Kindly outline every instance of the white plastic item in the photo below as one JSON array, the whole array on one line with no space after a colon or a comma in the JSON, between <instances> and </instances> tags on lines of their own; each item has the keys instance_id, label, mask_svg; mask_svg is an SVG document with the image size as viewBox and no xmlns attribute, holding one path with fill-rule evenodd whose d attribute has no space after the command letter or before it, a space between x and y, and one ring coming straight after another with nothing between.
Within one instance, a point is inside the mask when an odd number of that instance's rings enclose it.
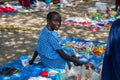
<instances>
[{"instance_id":1,"label":"white plastic item","mask_svg":"<svg viewBox=\"0 0 120 80\"><path fill-rule=\"evenodd\" d=\"M98 9L94 8L91 7L87 9L88 13L97 12L97 10Z\"/></svg>"},{"instance_id":2,"label":"white plastic item","mask_svg":"<svg viewBox=\"0 0 120 80\"><path fill-rule=\"evenodd\" d=\"M60 0L60 3L63 4L67 4L70 3L66 0Z\"/></svg>"},{"instance_id":3,"label":"white plastic item","mask_svg":"<svg viewBox=\"0 0 120 80\"><path fill-rule=\"evenodd\" d=\"M95 4L98 11L102 12L100 13L105 13L107 8L107 3L100 2L96 2L96 4Z\"/></svg>"},{"instance_id":4,"label":"white plastic item","mask_svg":"<svg viewBox=\"0 0 120 80\"><path fill-rule=\"evenodd\" d=\"M44 2L42 1L38 1L35 3L37 7L43 7L48 5Z\"/></svg>"},{"instance_id":5,"label":"white plastic item","mask_svg":"<svg viewBox=\"0 0 120 80\"><path fill-rule=\"evenodd\" d=\"M94 1L100 1L98 0L91 0Z\"/></svg>"},{"instance_id":6,"label":"white plastic item","mask_svg":"<svg viewBox=\"0 0 120 80\"><path fill-rule=\"evenodd\" d=\"M20 58L21 62L24 67L29 65L28 57L26 56L21 56Z\"/></svg>"},{"instance_id":7,"label":"white plastic item","mask_svg":"<svg viewBox=\"0 0 120 80\"><path fill-rule=\"evenodd\" d=\"M36 3L35 3L37 7L40 7L40 2L37 0Z\"/></svg>"},{"instance_id":8,"label":"white plastic item","mask_svg":"<svg viewBox=\"0 0 120 80\"><path fill-rule=\"evenodd\" d=\"M49 78L39 76L37 77L31 77L27 80L51 80L53 79Z\"/></svg>"},{"instance_id":9,"label":"white plastic item","mask_svg":"<svg viewBox=\"0 0 120 80\"><path fill-rule=\"evenodd\" d=\"M34 61L35 65L36 64L40 63L40 56L37 56ZM29 61L32 59L33 55L29 55L28 58Z\"/></svg>"}]
</instances>

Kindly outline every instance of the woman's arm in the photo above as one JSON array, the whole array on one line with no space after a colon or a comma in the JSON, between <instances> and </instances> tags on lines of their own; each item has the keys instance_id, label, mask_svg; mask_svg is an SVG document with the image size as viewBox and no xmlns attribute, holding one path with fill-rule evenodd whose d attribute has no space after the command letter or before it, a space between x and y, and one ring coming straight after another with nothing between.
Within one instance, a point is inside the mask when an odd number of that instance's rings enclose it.
<instances>
[{"instance_id":1,"label":"woman's arm","mask_svg":"<svg viewBox=\"0 0 120 80\"><path fill-rule=\"evenodd\" d=\"M29 62L30 65L33 64L34 61L38 54L38 53L39 52L35 51L32 58Z\"/></svg>"},{"instance_id":2,"label":"woman's arm","mask_svg":"<svg viewBox=\"0 0 120 80\"><path fill-rule=\"evenodd\" d=\"M88 64L86 63L81 62L74 57L68 55L62 50L57 50L57 51L61 57L67 60L72 61L72 62L78 64L76 65Z\"/></svg>"}]
</instances>

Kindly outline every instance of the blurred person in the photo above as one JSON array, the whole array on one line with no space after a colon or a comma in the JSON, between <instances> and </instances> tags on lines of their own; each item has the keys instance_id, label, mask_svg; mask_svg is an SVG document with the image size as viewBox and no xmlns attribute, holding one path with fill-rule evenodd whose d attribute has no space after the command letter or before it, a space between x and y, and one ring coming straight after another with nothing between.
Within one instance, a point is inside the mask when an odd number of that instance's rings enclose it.
<instances>
[{"instance_id":1,"label":"blurred person","mask_svg":"<svg viewBox=\"0 0 120 80\"><path fill-rule=\"evenodd\" d=\"M118 11L120 4L120 0L115 0L115 11Z\"/></svg>"},{"instance_id":2,"label":"blurred person","mask_svg":"<svg viewBox=\"0 0 120 80\"><path fill-rule=\"evenodd\" d=\"M100 80L120 80L120 19L119 19L115 21L114 21L112 25L110 30L108 39L107 44L106 51L103 62L102 77L102 79Z\"/></svg>"}]
</instances>

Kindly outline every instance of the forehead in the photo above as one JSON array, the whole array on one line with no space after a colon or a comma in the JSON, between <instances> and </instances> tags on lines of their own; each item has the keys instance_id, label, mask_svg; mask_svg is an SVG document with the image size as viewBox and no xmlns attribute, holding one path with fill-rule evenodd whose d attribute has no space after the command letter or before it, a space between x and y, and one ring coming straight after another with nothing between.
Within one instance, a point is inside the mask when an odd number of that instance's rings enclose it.
<instances>
[{"instance_id":1,"label":"forehead","mask_svg":"<svg viewBox=\"0 0 120 80\"><path fill-rule=\"evenodd\" d=\"M55 15L51 17L51 20L56 21L60 21L61 20L61 16L57 15Z\"/></svg>"}]
</instances>

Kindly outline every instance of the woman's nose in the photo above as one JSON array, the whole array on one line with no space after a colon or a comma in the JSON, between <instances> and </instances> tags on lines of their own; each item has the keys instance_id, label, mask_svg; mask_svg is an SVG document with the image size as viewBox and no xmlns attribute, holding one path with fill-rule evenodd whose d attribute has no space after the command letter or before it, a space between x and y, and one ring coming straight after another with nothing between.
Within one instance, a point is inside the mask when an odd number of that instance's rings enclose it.
<instances>
[{"instance_id":1,"label":"woman's nose","mask_svg":"<svg viewBox=\"0 0 120 80\"><path fill-rule=\"evenodd\" d=\"M57 26L61 23L56 22L55 25L57 25Z\"/></svg>"},{"instance_id":2,"label":"woman's nose","mask_svg":"<svg viewBox=\"0 0 120 80\"><path fill-rule=\"evenodd\" d=\"M61 23L62 22L57 22L57 25L60 25Z\"/></svg>"}]
</instances>

